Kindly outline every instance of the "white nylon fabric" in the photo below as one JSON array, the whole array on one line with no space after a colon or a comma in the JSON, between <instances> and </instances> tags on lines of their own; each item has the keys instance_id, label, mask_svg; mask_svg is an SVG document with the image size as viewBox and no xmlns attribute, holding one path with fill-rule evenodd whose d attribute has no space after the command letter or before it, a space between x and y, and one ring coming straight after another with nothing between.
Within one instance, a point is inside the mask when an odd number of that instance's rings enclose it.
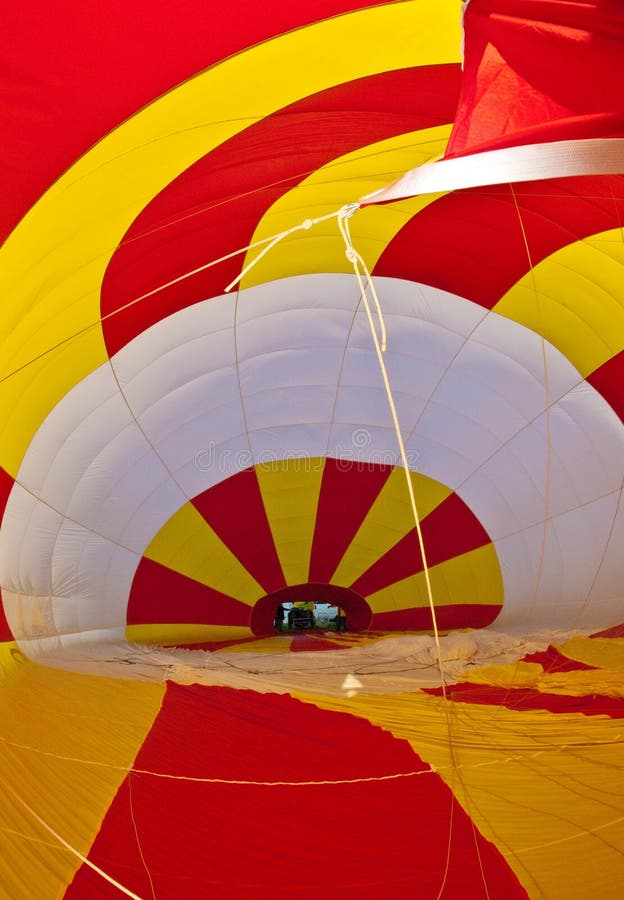
<instances>
[{"instance_id":1,"label":"white nylon fabric","mask_svg":"<svg viewBox=\"0 0 624 900\"><path fill-rule=\"evenodd\" d=\"M18 640L91 632L113 634L123 627L132 578L144 550L158 530L190 498L251 465L276 459L325 455L354 461L399 464L396 440L365 318L350 276L334 274L291 278L204 302L181 311L151 327L68 393L47 418L29 447L8 502L0 545L0 570L9 624ZM551 622L562 628L580 616L600 624L622 597L624 510L618 503L623 479L624 427L616 414L558 350L546 343L552 469L547 472L548 442L541 338L521 325L447 292L381 277L376 280L388 331L386 360L411 468L456 490L495 541L506 591L500 622L507 629Z\"/></svg>"}]
</instances>

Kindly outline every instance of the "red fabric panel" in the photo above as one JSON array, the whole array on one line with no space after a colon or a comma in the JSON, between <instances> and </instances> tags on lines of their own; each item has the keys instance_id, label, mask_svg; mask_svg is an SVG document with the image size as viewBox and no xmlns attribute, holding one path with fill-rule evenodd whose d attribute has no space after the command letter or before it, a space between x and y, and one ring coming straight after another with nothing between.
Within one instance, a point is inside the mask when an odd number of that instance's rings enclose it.
<instances>
[{"instance_id":1,"label":"red fabric panel","mask_svg":"<svg viewBox=\"0 0 624 900\"><path fill-rule=\"evenodd\" d=\"M293 652L299 652L335 650L342 650L346 648L343 642L329 640L324 633L320 633L320 635L301 633L293 633L290 649Z\"/></svg>"},{"instance_id":2,"label":"red fabric panel","mask_svg":"<svg viewBox=\"0 0 624 900\"><path fill-rule=\"evenodd\" d=\"M458 89L458 66L448 65L384 73L341 85L306 98L249 127L199 160L152 200L131 226L109 265L102 287L102 314L106 315L157 287L248 244L259 220L271 205L313 171L342 154L394 135L452 120ZM244 257L240 255L185 280L116 315L104 323L105 338L111 355L151 324L192 303L223 293L225 286L240 272Z\"/></svg>"},{"instance_id":3,"label":"red fabric panel","mask_svg":"<svg viewBox=\"0 0 624 900\"><path fill-rule=\"evenodd\" d=\"M311 898L321 896L371 898L435 897L442 886L450 833L450 858L444 897L478 897L484 893L479 857L491 897L517 898L527 896L500 853L478 833L437 773L382 781L324 784L238 784L194 782L134 774L121 786L90 851L89 858L140 896L171 900L207 898ZM169 683L161 711L136 760L134 768L185 776L232 780L293 782L369 778L428 769L407 743L360 719L306 705L288 696L264 695L218 687L184 686ZM83 865L65 894L67 898L107 897L99 877ZM138 853L137 834L145 865Z\"/></svg>"},{"instance_id":4,"label":"red fabric panel","mask_svg":"<svg viewBox=\"0 0 624 900\"><path fill-rule=\"evenodd\" d=\"M4 469L0 468L0 524L1 524L10 493L14 483L14 480ZM1 589L0 592L0 642L13 640L13 635L10 629L4 610Z\"/></svg>"},{"instance_id":5,"label":"red fabric panel","mask_svg":"<svg viewBox=\"0 0 624 900\"><path fill-rule=\"evenodd\" d=\"M1 588L0 590L0 642L12 641L14 637L9 626L4 609L2 594Z\"/></svg>"},{"instance_id":6,"label":"red fabric panel","mask_svg":"<svg viewBox=\"0 0 624 900\"><path fill-rule=\"evenodd\" d=\"M501 706L518 711L527 710L543 710L555 713L580 713L587 716L603 715L618 719L624 717L624 700L602 696L590 695L578 697L574 696L544 693L539 691L515 688L492 687L488 685L477 685L466 682L453 685L447 689L447 697L456 702ZM442 688L428 688L423 691L438 696L442 696Z\"/></svg>"},{"instance_id":7,"label":"red fabric panel","mask_svg":"<svg viewBox=\"0 0 624 900\"><path fill-rule=\"evenodd\" d=\"M472 0L465 12L465 57L461 99L446 156L454 156L485 149L529 143L611 136L624 134L622 45L624 41L624 7L621 0Z\"/></svg>"},{"instance_id":8,"label":"red fabric panel","mask_svg":"<svg viewBox=\"0 0 624 900\"><path fill-rule=\"evenodd\" d=\"M401 229L382 254L373 274L417 281L445 290L490 308L530 269L521 224L527 237L533 266L564 246L601 231L618 227L624 219L624 178L620 176L590 176L514 185L515 199L508 185L472 189L446 195L423 210Z\"/></svg>"},{"instance_id":9,"label":"red fabric panel","mask_svg":"<svg viewBox=\"0 0 624 900\"><path fill-rule=\"evenodd\" d=\"M619 624L608 628L590 635L590 637L612 637L617 638L624 637L624 624Z\"/></svg>"},{"instance_id":10,"label":"red fabric panel","mask_svg":"<svg viewBox=\"0 0 624 900\"><path fill-rule=\"evenodd\" d=\"M435 607L437 627L439 631L449 631L454 629L471 628L482 628L492 624L502 609L502 605L486 604L450 604ZM374 614L372 622L372 628L385 632L404 631L431 631L433 627L431 611L428 606L423 607L390 611Z\"/></svg>"},{"instance_id":11,"label":"red fabric panel","mask_svg":"<svg viewBox=\"0 0 624 900\"><path fill-rule=\"evenodd\" d=\"M252 636L247 638L242 638L225 641L216 641L185 644L181 643L169 644L165 644L166 647L173 647L180 649L212 651L224 649L233 646L237 646L257 641L258 637Z\"/></svg>"},{"instance_id":12,"label":"red fabric panel","mask_svg":"<svg viewBox=\"0 0 624 900\"><path fill-rule=\"evenodd\" d=\"M587 381L603 396L624 423L624 350L619 353L606 362L587 377Z\"/></svg>"},{"instance_id":13,"label":"red fabric panel","mask_svg":"<svg viewBox=\"0 0 624 900\"><path fill-rule=\"evenodd\" d=\"M249 627L251 610L249 606L231 597L191 579L143 556L135 574L128 603L127 625L166 623L220 624Z\"/></svg>"},{"instance_id":14,"label":"red fabric panel","mask_svg":"<svg viewBox=\"0 0 624 900\"><path fill-rule=\"evenodd\" d=\"M255 469L248 468L216 485L193 499L193 505L248 571L264 589L269 594L286 586L264 506Z\"/></svg>"},{"instance_id":15,"label":"red fabric panel","mask_svg":"<svg viewBox=\"0 0 624 900\"><path fill-rule=\"evenodd\" d=\"M337 460L327 457L322 478L315 529L311 553L309 581L329 581L348 547L392 471L392 466L358 463L352 460Z\"/></svg>"},{"instance_id":16,"label":"red fabric panel","mask_svg":"<svg viewBox=\"0 0 624 900\"><path fill-rule=\"evenodd\" d=\"M484 528L461 498L453 493L421 521L421 528L428 568L490 543L490 539ZM352 590L365 597L414 574L424 571L416 527L414 527L351 586Z\"/></svg>"},{"instance_id":17,"label":"red fabric panel","mask_svg":"<svg viewBox=\"0 0 624 900\"><path fill-rule=\"evenodd\" d=\"M3 124L0 145L0 243L32 204L65 169L100 138L153 99L212 64L261 41L325 17L378 4L376 0L272 0L269 15L263 5L243 0L230 0L224 16L222 6L202 0L180 0L174 5L164 0L109 0L105 5L96 0L68 0L55 4L45 4L37 0L22 0L18 3L3 4L0 82L3 98Z\"/></svg>"},{"instance_id":18,"label":"red fabric panel","mask_svg":"<svg viewBox=\"0 0 624 900\"><path fill-rule=\"evenodd\" d=\"M14 482L14 478L2 468L0 466L0 524L2 521L5 510Z\"/></svg>"},{"instance_id":19,"label":"red fabric panel","mask_svg":"<svg viewBox=\"0 0 624 900\"><path fill-rule=\"evenodd\" d=\"M594 669L598 667L593 666L574 660L568 658L550 644L547 650L526 655L522 659L523 662L534 662L540 664L545 672L550 673Z\"/></svg>"}]
</instances>

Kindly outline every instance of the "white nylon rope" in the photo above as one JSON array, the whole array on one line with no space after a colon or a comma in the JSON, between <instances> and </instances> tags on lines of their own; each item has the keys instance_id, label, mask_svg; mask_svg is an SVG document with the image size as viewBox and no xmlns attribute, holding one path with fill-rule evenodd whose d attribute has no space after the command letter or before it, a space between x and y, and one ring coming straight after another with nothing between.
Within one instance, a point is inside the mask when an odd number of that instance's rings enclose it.
<instances>
[{"instance_id":1,"label":"white nylon rope","mask_svg":"<svg viewBox=\"0 0 624 900\"><path fill-rule=\"evenodd\" d=\"M244 249L252 249L263 244L266 244L256 257L248 263L238 276L223 290L226 293L230 292L245 276L271 249L285 238L298 231L305 230L309 230L316 224L333 219L340 215L341 209L326 215L312 219L308 218L298 225L292 227L276 235L254 243Z\"/></svg>"},{"instance_id":2,"label":"white nylon rope","mask_svg":"<svg viewBox=\"0 0 624 900\"><path fill-rule=\"evenodd\" d=\"M367 316L392 418L406 481L409 498L417 533L422 560L429 607L431 612L434 635L437 652L438 669L440 674L443 696L446 701L446 684L442 664L442 658L437 619L421 526L410 471L395 404L383 356L386 349L386 332L380 303L370 274L363 259L353 246L348 224L348 220L359 208L359 204L350 204L339 211L337 219L340 232L345 243L347 259L351 262L360 288L361 296ZM366 278L375 302L381 329L381 341L377 334L365 285L362 278L362 270Z\"/></svg>"}]
</instances>

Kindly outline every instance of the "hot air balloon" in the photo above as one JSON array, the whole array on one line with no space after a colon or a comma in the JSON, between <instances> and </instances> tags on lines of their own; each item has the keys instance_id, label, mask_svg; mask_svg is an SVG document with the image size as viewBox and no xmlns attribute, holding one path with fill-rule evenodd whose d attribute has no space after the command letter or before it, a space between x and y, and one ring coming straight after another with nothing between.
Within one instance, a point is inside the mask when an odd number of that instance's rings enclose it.
<instances>
[{"instance_id":1,"label":"hot air balloon","mask_svg":"<svg viewBox=\"0 0 624 900\"><path fill-rule=\"evenodd\" d=\"M3 112L1 233L0 636L1 899L200 898L359 897L617 898L624 870L624 788L619 777L624 690L624 101L624 11L619 0L324 0L255 4L66 1L60 8L28 0L7 10L2 53ZM332 613L288 632L276 609L321 604Z\"/></svg>"}]
</instances>

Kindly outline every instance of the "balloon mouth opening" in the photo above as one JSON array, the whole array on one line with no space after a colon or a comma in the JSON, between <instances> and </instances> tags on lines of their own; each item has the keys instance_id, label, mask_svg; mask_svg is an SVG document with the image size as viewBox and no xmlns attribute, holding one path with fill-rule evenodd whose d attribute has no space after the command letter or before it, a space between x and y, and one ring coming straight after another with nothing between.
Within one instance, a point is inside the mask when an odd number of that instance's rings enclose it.
<instances>
[{"instance_id":1,"label":"balloon mouth opening","mask_svg":"<svg viewBox=\"0 0 624 900\"><path fill-rule=\"evenodd\" d=\"M311 602L317 604L327 604L345 611L348 631L359 632L368 630L371 626L373 613L367 601L360 595L348 588L325 583L311 583L290 586L264 596L256 602L251 613L250 626L254 636L268 636L275 632L275 616L279 604L289 604L301 602Z\"/></svg>"}]
</instances>

